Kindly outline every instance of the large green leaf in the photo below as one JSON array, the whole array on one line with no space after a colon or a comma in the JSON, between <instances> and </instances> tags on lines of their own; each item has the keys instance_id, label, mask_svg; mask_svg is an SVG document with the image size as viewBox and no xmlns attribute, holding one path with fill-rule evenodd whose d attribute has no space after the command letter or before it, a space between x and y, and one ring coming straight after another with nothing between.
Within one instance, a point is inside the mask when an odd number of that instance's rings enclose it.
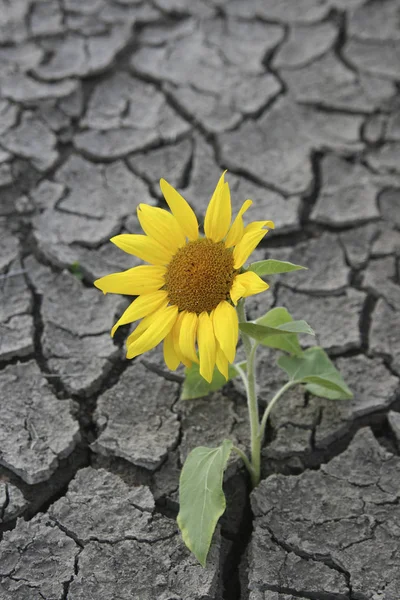
<instances>
[{"instance_id":1,"label":"large green leaf","mask_svg":"<svg viewBox=\"0 0 400 600\"><path fill-rule=\"evenodd\" d=\"M247 270L255 272L257 275L262 276L272 275L294 271L298 270L307 269L305 267L288 262L271 259L259 261L253 263L249 266Z\"/></svg>"},{"instance_id":2,"label":"large green leaf","mask_svg":"<svg viewBox=\"0 0 400 600\"><path fill-rule=\"evenodd\" d=\"M331 394L323 397L339 399L348 399L352 398L352 393L344 381L342 377L322 348L318 347L313 347L303 352L302 356L281 356L278 360L278 364L288 375L291 380L299 383L312 384L310 391L314 393L315 391L319 392L318 395L323 395L324 388L337 393L333 395Z\"/></svg>"},{"instance_id":3,"label":"large green leaf","mask_svg":"<svg viewBox=\"0 0 400 600\"><path fill-rule=\"evenodd\" d=\"M224 471L233 445L231 441L225 439L220 447L214 448L198 447L191 451L185 462L180 476L179 493L180 510L177 518L177 522L182 534L182 539L204 568L214 532L218 520L225 510L226 502L222 487Z\"/></svg>"},{"instance_id":4,"label":"large green leaf","mask_svg":"<svg viewBox=\"0 0 400 600\"><path fill-rule=\"evenodd\" d=\"M296 355L301 354L302 351L298 339L297 334L289 334L284 336L279 334L269 336L261 342L263 345L285 351L292 355ZM292 317L285 307L275 307L259 318L255 322L256 324L261 325L274 327L293 322Z\"/></svg>"},{"instance_id":5,"label":"large green leaf","mask_svg":"<svg viewBox=\"0 0 400 600\"><path fill-rule=\"evenodd\" d=\"M292 321L281 324L276 327L269 325L262 325L250 322L240 322L239 325L240 330L262 344L270 336L275 336L296 333L303 333L312 335L316 335L311 328L303 319L298 321Z\"/></svg>"},{"instance_id":6,"label":"large green leaf","mask_svg":"<svg viewBox=\"0 0 400 600\"><path fill-rule=\"evenodd\" d=\"M227 382L222 374L215 367L211 383L208 383L200 374L198 364L193 363L191 367L185 370L185 379L182 387L180 399L183 400L188 400L203 397L223 387ZM228 381L238 375L238 373L233 365L229 365L228 376ZM246 363L238 363L244 368Z\"/></svg>"}]
</instances>

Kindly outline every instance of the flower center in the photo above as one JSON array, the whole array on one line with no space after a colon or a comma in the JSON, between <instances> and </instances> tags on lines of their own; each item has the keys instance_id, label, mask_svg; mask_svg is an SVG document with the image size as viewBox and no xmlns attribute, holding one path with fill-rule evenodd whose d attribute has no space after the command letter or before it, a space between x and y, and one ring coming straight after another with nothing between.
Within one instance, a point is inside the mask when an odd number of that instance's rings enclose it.
<instances>
[{"instance_id":1,"label":"flower center","mask_svg":"<svg viewBox=\"0 0 400 600\"><path fill-rule=\"evenodd\" d=\"M233 256L232 251L226 248L223 242L216 243L206 238L189 242L178 250L168 265L165 280L170 302L178 306L179 310L185 310L199 314L204 311L212 311L221 301L229 299L229 294L235 274Z\"/></svg>"}]
</instances>

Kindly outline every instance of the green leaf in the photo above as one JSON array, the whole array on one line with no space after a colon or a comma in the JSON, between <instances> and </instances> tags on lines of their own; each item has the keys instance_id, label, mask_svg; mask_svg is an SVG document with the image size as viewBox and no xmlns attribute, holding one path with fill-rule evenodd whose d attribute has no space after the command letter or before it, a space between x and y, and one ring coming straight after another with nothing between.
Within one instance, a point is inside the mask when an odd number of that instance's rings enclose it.
<instances>
[{"instance_id":1,"label":"green leaf","mask_svg":"<svg viewBox=\"0 0 400 600\"><path fill-rule=\"evenodd\" d=\"M285 332L289 332L298 334L301 333L310 335L315 336L314 330L310 327L306 321L302 320L297 320L299 321L294 321L283 324L278 326L278 330L284 330Z\"/></svg>"},{"instance_id":2,"label":"green leaf","mask_svg":"<svg viewBox=\"0 0 400 600\"><path fill-rule=\"evenodd\" d=\"M260 325L256 323L248 322L243 322L239 323L240 330L259 342L263 343L269 336L274 336L295 333L303 333L312 335L316 335L311 328L303 319L298 321L293 321L284 323L275 327L268 325Z\"/></svg>"},{"instance_id":3,"label":"green leaf","mask_svg":"<svg viewBox=\"0 0 400 600\"><path fill-rule=\"evenodd\" d=\"M180 399L183 400L187 400L194 399L206 396L212 392L216 391L224 386L227 382L222 374L215 367L211 383L208 383L200 374L198 364L193 363L191 367L185 369L185 379L182 388ZM238 375L234 365L229 365L228 376L228 381Z\"/></svg>"},{"instance_id":4,"label":"green leaf","mask_svg":"<svg viewBox=\"0 0 400 600\"><path fill-rule=\"evenodd\" d=\"M316 396L328 399L334 400L349 399L346 397L345 399L342 393L325 387L321 385L309 383L305 388L308 392Z\"/></svg>"},{"instance_id":5,"label":"green leaf","mask_svg":"<svg viewBox=\"0 0 400 600\"><path fill-rule=\"evenodd\" d=\"M182 534L183 541L189 549L196 557L204 568L214 532L218 520L225 510L226 506L226 500L222 489L223 475L233 445L230 440L224 440L221 446L216 448L198 447L190 452L185 462L180 476L179 493L180 510L177 518L177 522Z\"/></svg>"},{"instance_id":6,"label":"green leaf","mask_svg":"<svg viewBox=\"0 0 400 600\"><path fill-rule=\"evenodd\" d=\"M269 336L261 342L263 345L285 351L292 355L296 355L301 354L302 351L296 334L290 335L290 334L283 336L279 334ZM288 323L293 322L292 317L285 307L275 307L269 311L263 316L256 320L256 324L275 327Z\"/></svg>"},{"instance_id":7,"label":"green leaf","mask_svg":"<svg viewBox=\"0 0 400 600\"><path fill-rule=\"evenodd\" d=\"M278 360L278 364L289 376L291 380L300 383L312 384L318 387L312 387L310 391L318 391L319 395L323 394L323 389L327 389L331 391L336 392L335 396L329 393L329 398L342 399L351 399L353 395L338 371L322 348L318 347L313 347L303 352L302 356L281 356Z\"/></svg>"},{"instance_id":8,"label":"green leaf","mask_svg":"<svg viewBox=\"0 0 400 600\"><path fill-rule=\"evenodd\" d=\"M69 270L77 279L82 280L83 278L83 272L80 263L77 261L75 261L69 266Z\"/></svg>"},{"instance_id":9,"label":"green leaf","mask_svg":"<svg viewBox=\"0 0 400 600\"><path fill-rule=\"evenodd\" d=\"M255 272L259 276L273 275L281 273L285 273L293 271L307 269L306 267L305 267L288 262L271 259L259 261L253 263L249 266L247 270Z\"/></svg>"}]
</instances>

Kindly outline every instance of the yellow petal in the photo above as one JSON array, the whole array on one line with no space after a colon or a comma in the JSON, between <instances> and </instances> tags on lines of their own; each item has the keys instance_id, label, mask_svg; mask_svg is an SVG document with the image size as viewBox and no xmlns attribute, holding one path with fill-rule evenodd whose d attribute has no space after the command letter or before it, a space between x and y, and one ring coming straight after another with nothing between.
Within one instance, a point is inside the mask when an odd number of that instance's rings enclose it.
<instances>
[{"instance_id":1,"label":"yellow petal","mask_svg":"<svg viewBox=\"0 0 400 600\"><path fill-rule=\"evenodd\" d=\"M212 320L207 312L202 312L198 318L198 330L197 334L200 363L200 374L209 384L212 380L216 359L216 342Z\"/></svg>"},{"instance_id":2,"label":"yellow petal","mask_svg":"<svg viewBox=\"0 0 400 600\"><path fill-rule=\"evenodd\" d=\"M198 239L198 223L196 215L190 206L182 196L165 180L161 178L160 183L160 187L164 197L172 213L178 222L182 230L189 240L194 240Z\"/></svg>"},{"instance_id":3,"label":"yellow petal","mask_svg":"<svg viewBox=\"0 0 400 600\"><path fill-rule=\"evenodd\" d=\"M180 324L179 341L179 347L182 354L191 361L198 362L198 360L195 345L198 321L198 317L196 313L185 311L183 311L183 316Z\"/></svg>"},{"instance_id":4,"label":"yellow petal","mask_svg":"<svg viewBox=\"0 0 400 600\"><path fill-rule=\"evenodd\" d=\"M168 368L173 371L176 370L180 363L181 362L175 351L174 346L172 329L168 334L164 340L163 349L164 360Z\"/></svg>"},{"instance_id":5,"label":"yellow petal","mask_svg":"<svg viewBox=\"0 0 400 600\"><path fill-rule=\"evenodd\" d=\"M266 234L268 230L260 229L254 229L244 234L241 240L235 247L233 251L234 264L234 268L238 269L243 266L247 259L263 238Z\"/></svg>"},{"instance_id":6,"label":"yellow petal","mask_svg":"<svg viewBox=\"0 0 400 600\"><path fill-rule=\"evenodd\" d=\"M258 230L258 231L266 227L268 229L274 229L275 227L274 222L272 221L256 221L249 223L244 229L244 234L248 233L251 231Z\"/></svg>"},{"instance_id":7,"label":"yellow petal","mask_svg":"<svg viewBox=\"0 0 400 600\"><path fill-rule=\"evenodd\" d=\"M133 331L128 337L126 341L126 346L128 347L142 335L146 331L153 321L153 312L142 319ZM156 312L165 308L165 303L163 308L162 305Z\"/></svg>"},{"instance_id":8,"label":"yellow petal","mask_svg":"<svg viewBox=\"0 0 400 600\"><path fill-rule=\"evenodd\" d=\"M122 234L114 237L109 240L125 252L136 256L147 262L157 265L164 265L169 263L173 255L172 251L169 251L157 241L145 235L133 234Z\"/></svg>"},{"instance_id":9,"label":"yellow petal","mask_svg":"<svg viewBox=\"0 0 400 600\"><path fill-rule=\"evenodd\" d=\"M192 361L185 357L182 353L179 344L180 332L182 321L184 316L184 312L180 312L178 316L172 330L172 335L174 347L175 352L180 361L188 368L190 368L192 364Z\"/></svg>"},{"instance_id":10,"label":"yellow petal","mask_svg":"<svg viewBox=\"0 0 400 600\"><path fill-rule=\"evenodd\" d=\"M147 317L147 319L151 318L151 322L142 334L128 346L126 357L131 359L157 346L166 336L172 328L177 316L178 312L177 306L169 306L165 307L162 307Z\"/></svg>"},{"instance_id":11,"label":"yellow petal","mask_svg":"<svg viewBox=\"0 0 400 600\"><path fill-rule=\"evenodd\" d=\"M165 283L164 276L166 272L166 268L162 266L145 265L141 265L122 272L115 273L108 275L96 280L94 283L95 286L105 293L113 293L131 295L139 295L153 292L161 288Z\"/></svg>"},{"instance_id":12,"label":"yellow petal","mask_svg":"<svg viewBox=\"0 0 400 600\"><path fill-rule=\"evenodd\" d=\"M231 298L233 303L236 305L239 298L246 297L262 292L269 288L269 285L265 282L254 272L249 271L241 274L236 275L230 293Z\"/></svg>"},{"instance_id":13,"label":"yellow petal","mask_svg":"<svg viewBox=\"0 0 400 600\"><path fill-rule=\"evenodd\" d=\"M238 301L243 295L244 291L245 293L245 289L238 279L238 276L236 276L233 282L232 286L230 290L230 296L233 303L236 307Z\"/></svg>"},{"instance_id":14,"label":"yellow petal","mask_svg":"<svg viewBox=\"0 0 400 600\"><path fill-rule=\"evenodd\" d=\"M182 321L184 314L184 312L179 312L175 323L172 330L172 334L174 346L175 351L178 356L181 356L181 352L179 347L179 343L180 329Z\"/></svg>"},{"instance_id":15,"label":"yellow petal","mask_svg":"<svg viewBox=\"0 0 400 600\"><path fill-rule=\"evenodd\" d=\"M111 336L113 337L117 329L121 326L143 318L153 312L164 303L167 304L168 300L168 292L161 290L149 294L141 295L131 303L111 330Z\"/></svg>"},{"instance_id":16,"label":"yellow petal","mask_svg":"<svg viewBox=\"0 0 400 600\"><path fill-rule=\"evenodd\" d=\"M179 247L185 246L186 241L185 236L175 217L166 210L144 204L139 204L137 211L138 219L143 230L148 236L155 240L173 254L175 254Z\"/></svg>"},{"instance_id":17,"label":"yellow petal","mask_svg":"<svg viewBox=\"0 0 400 600\"><path fill-rule=\"evenodd\" d=\"M225 246L228 248L233 246L237 244L243 236L244 232L243 215L248 209L252 205L252 201L248 199L244 202L235 219L228 233L227 237L225 241Z\"/></svg>"},{"instance_id":18,"label":"yellow petal","mask_svg":"<svg viewBox=\"0 0 400 600\"><path fill-rule=\"evenodd\" d=\"M127 348L142 335L142 334L149 326L151 322L151 319L152 315L149 315L143 319L135 328L133 332L129 335L126 341L126 344Z\"/></svg>"},{"instance_id":19,"label":"yellow petal","mask_svg":"<svg viewBox=\"0 0 400 600\"><path fill-rule=\"evenodd\" d=\"M238 339L238 318L235 308L226 301L221 301L213 312L213 322L215 335L223 352L230 363L234 361L236 351L236 347Z\"/></svg>"},{"instance_id":20,"label":"yellow petal","mask_svg":"<svg viewBox=\"0 0 400 600\"><path fill-rule=\"evenodd\" d=\"M226 357L219 345L217 342L216 349L216 365L221 374L225 377L226 380L228 380L229 365Z\"/></svg>"},{"instance_id":21,"label":"yellow petal","mask_svg":"<svg viewBox=\"0 0 400 600\"><path fill-rule=\"evenodd\" d=\"M215 242L221 241L226 235L230 226L231 220L231 205L229 185L223 181L226 170L221 176L210 201L205 216L204 229L206 237Z\"/></svg>"}]
</instances>

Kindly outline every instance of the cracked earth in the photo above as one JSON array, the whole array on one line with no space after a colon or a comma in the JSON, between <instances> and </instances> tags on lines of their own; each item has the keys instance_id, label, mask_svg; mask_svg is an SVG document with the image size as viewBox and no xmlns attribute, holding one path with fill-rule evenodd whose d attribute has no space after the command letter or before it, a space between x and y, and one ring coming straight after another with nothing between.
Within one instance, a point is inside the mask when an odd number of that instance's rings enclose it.
<instances>
[{"instance_id":1,"label":"cracked earth","mask_svg":"<svg viewBox=\"0 0 400 600\"><path fill-rule=\"evenodd\" d=\"M0 600L400 600L400 93L400 0L0 0L0 523ZM207 399L179 402L183 371L169 374L157 349L130 363L124 359L125 326L113 342L108 332L128 302L124 298L101 295L92 285L94 278L140 264L107 242L115 233L140 231L134 208L141 202L163 206L157 181L163 176L182 191L201 219L220 172L227 167L235 210L247 197L254 200L251 219L274 219L276 228L256 251L257 259L271 257L306 265L308 270L274 278L269 292L247 302L252 319L274 306L285 305L295 318L305 318L317 332L317 341L334 359L354 393L353 401L327 401L292 390L272 414L263 451L263 481L248 499L249 483L239 460L232 457L225 476L227 507L213 542L206 569L202 569L182 544L176 526L179 470L188 453L195 445L217 445L227 436L245 450L249 444L245 401L240 381L235 380ZM258 356L259 400L264 407L284 381L272 351L264 347Z\"/></svg>"}]
</instances>

